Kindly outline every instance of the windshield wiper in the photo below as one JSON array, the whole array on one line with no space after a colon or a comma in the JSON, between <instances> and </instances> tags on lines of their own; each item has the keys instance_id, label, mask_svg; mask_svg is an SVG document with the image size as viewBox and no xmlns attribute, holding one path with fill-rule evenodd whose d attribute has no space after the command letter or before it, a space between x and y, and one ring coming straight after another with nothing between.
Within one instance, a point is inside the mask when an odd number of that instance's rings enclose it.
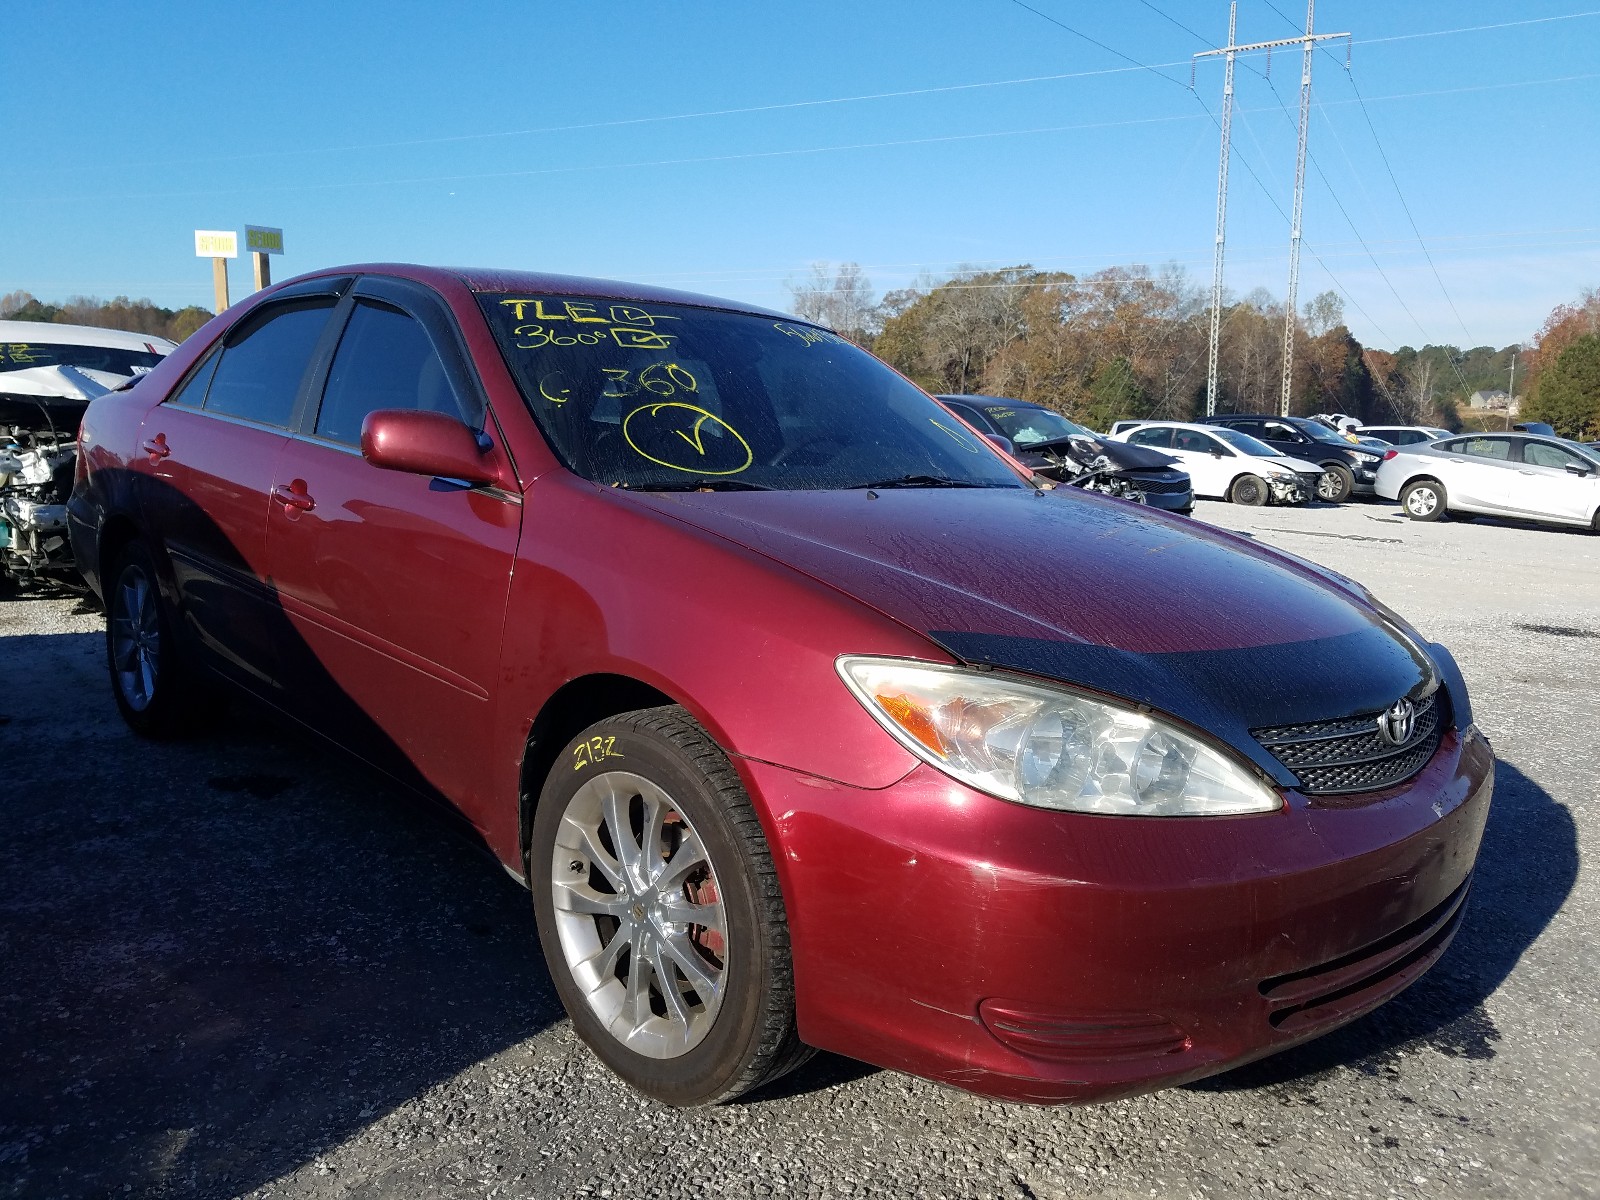
<instances>
[{"instance_id":1,"label":"windshield wiper","mask_svg":"<svg viewBox=\"0 0 1600 1200\"><path fill-rule=\"evenodd\" d=\"M894 488L929 488L940 487L963 488L987 488L994 485L979 482L926 474L909 474L894 478L868 483L849 485L852 490L874 490Z\"/></svg>"},{"instance_id":2,"label":"windshield wiper","mask_svg":"<svg viewBox=\"0 0 1600 1200\"><path fill-rule=\"evenodd\" d=\"M776 490L769 486L748 481L729 478L706 478L702 479L656 483L624 485L630 490L657 492L734 491Z\"/></svg>"}]
</instances>

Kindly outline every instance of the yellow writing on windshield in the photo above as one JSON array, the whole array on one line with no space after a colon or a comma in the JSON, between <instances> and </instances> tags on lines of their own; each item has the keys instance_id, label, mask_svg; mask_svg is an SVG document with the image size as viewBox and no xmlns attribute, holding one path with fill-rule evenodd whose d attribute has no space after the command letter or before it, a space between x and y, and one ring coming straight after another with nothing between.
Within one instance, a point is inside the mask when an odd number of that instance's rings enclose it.
<instances>
[{"instance_id":1,"label":"yellow writing on windshield","mask_svg":"<svg viewBox=\"0 0 1600 1200\"><path fill-rule=\"evenodd\" d=\"M661 401L643 405L629 412L622 422L623 435L630 448L647 460L670 469L697 475L717 476L738 474L753 464L753 453L748 443L731 424L702 407L678 401Z\"/></svg>"},{"instance_id":2,"label":"yellow writing on windshield","mask_svg":"<svg viewBox=\"0 0 1600 1200\"><path fill-rule=\"evenodd\" d=\"M936 418L929 417L930 423L948 435L954 440L965 450L972 453L980 453L981 449L970 436L942 422Z\"/></svg>"},{"instance_id":3,"label":"yellow writing on windshield","mask_svg":"<svg viewBox=\"0 0 1600 1200\"><path fill-rule=\"evenodd\" d=\"M795 325L787 322L775 322L773 327L781 333L797 340L803 345L809 346L820 343L825 343L846 345L850 344L847 339L828 331L812 327Z\"/></svg>"},{"instance_id":4,"label":"yellow writing on windshield","mask_svg":"<svg viewBox=\"0 0 1600 1200\"><path fill-rule=\"evenodd\" d=\"M555 404L564 404L572 397L572 387L563 372L555 371L542 376L539 382L539 390L542 397Z\"/></svg>"}]
</instances>

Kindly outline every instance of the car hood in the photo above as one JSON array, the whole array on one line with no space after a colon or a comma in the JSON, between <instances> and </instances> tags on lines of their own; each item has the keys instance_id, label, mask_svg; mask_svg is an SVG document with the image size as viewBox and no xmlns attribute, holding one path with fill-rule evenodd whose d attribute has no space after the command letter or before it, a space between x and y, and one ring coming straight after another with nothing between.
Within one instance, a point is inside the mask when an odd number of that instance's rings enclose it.
<instances>
[{"instance_id":1,"label":"car hood","mask_svg":"<svg viewBox=\"0 0 1600 1200\"><path fill-rule=\"evenodd\" d=\"M1095 441L1097 452L1104 455L1122 470L1171 468L1178 465L1177 460L1170 456L1148 448L1098 437ZM1043 461L1047 452L1066 457L1075 457L1071 438L1031 445L1018 449L1018 457L1031 465L1034 458Z\"/></svg>"},{"instance_id":2,"label":"car hood","mask_svg":"<svg viewBox=\"0 0 1600 1200\"><path fill-rule=\"evenodd\" d=\"M1234 745L1286 784L1294 779L1249 736L1251 729L1379 712L1402 697L1423 695L1437 686L1440 673L1421 643L1341 577L1194 521L1066 488L1045 492L1016 489L933 489L641 495L637 498L662 512L793 567L916 630L962 662L982 663L1071 683L1176 715ZM840 646L839 652L870 652L870 647Z\"/></svg>"},{"instance_id":3,"label":"car hood","mask_svg":"<svg viewBox=\"0 0 1600 1200\"><path fill-rule=\"evenodd\" d=\"M1286 456L1273 458L1259 459L1255 460L1302 474L1323 475L1323 468L1319 465L1308 460Z\"/></svg>"}]
</instances>

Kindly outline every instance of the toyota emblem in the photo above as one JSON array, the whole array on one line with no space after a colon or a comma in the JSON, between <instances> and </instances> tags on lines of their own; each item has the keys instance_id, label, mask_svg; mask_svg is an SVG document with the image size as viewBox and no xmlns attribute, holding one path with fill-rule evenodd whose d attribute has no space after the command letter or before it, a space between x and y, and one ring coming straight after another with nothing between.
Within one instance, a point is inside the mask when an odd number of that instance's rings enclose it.
<instances>
[{"instance_id":1,"label":"toyota emblem","mask_svg":"<svg viewBox=\"0 0 1600 1200\"><path fill-rule=\"evenodd\" d=\"M1415 729L1416 713L1414 704L1408 699L1402 698L1378 717L1376 722L1379 735L1387 743L1393 746L1402 746L1412 738Z\"/></svg>"}]
</instances>

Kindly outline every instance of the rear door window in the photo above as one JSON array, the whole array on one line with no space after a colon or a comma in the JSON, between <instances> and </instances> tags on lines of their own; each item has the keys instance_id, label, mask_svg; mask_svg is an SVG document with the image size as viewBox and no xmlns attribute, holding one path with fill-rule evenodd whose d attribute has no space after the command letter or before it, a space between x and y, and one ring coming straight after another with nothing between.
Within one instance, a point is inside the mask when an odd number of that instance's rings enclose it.
<instances>
[{"instance_id":1,"label":"rear door window","mask_svg":"<svg viewBox=\"0 0 1600 1200\"><path fill-rule=\"evenodd\" d=\"M464 420L463 409L441 360L421 322L389 305L363 298L354 305L331 366L315 426L316 436L352 446L359 444L362 425L368 413L381 409L412 409L436 412Z\"/></svg>"},{"instance_id":2,"label":"rear door window","mask_svg":"<svg viewBox=\"0 0 1600 1200\"><path fill-rule=\"evenodd\" d=\"M1512 444L1510 440L1505 438L1469 438L1452 444L1451 448L1454 452L1474 457L1505 461L1509 461L1511 457Z\"/></svg>"},{"instance_id":3,"label":"rear door window","mask_svg":"<svg viewBox=\"0 0 1600 1200\"><path fill-rule=\"evenodd\" d=\"M290 427L301 385L314 350L337 300L329 295L272 306L254 316L229 335L204 401L205 411L281 428Z\"/></svg>"},{"instance_id":4,"label":"rear door window","mask_svg":"<svg viewBox=\"0 0 1600 1200\"><path fill-rule=\"evenodd\" d=\"M1143 428L1129 434L1126 440L1131 444L1154 448L1165 448L1171 446L1173 430L1166 428Z\"/></svg>"}]
</instances>

